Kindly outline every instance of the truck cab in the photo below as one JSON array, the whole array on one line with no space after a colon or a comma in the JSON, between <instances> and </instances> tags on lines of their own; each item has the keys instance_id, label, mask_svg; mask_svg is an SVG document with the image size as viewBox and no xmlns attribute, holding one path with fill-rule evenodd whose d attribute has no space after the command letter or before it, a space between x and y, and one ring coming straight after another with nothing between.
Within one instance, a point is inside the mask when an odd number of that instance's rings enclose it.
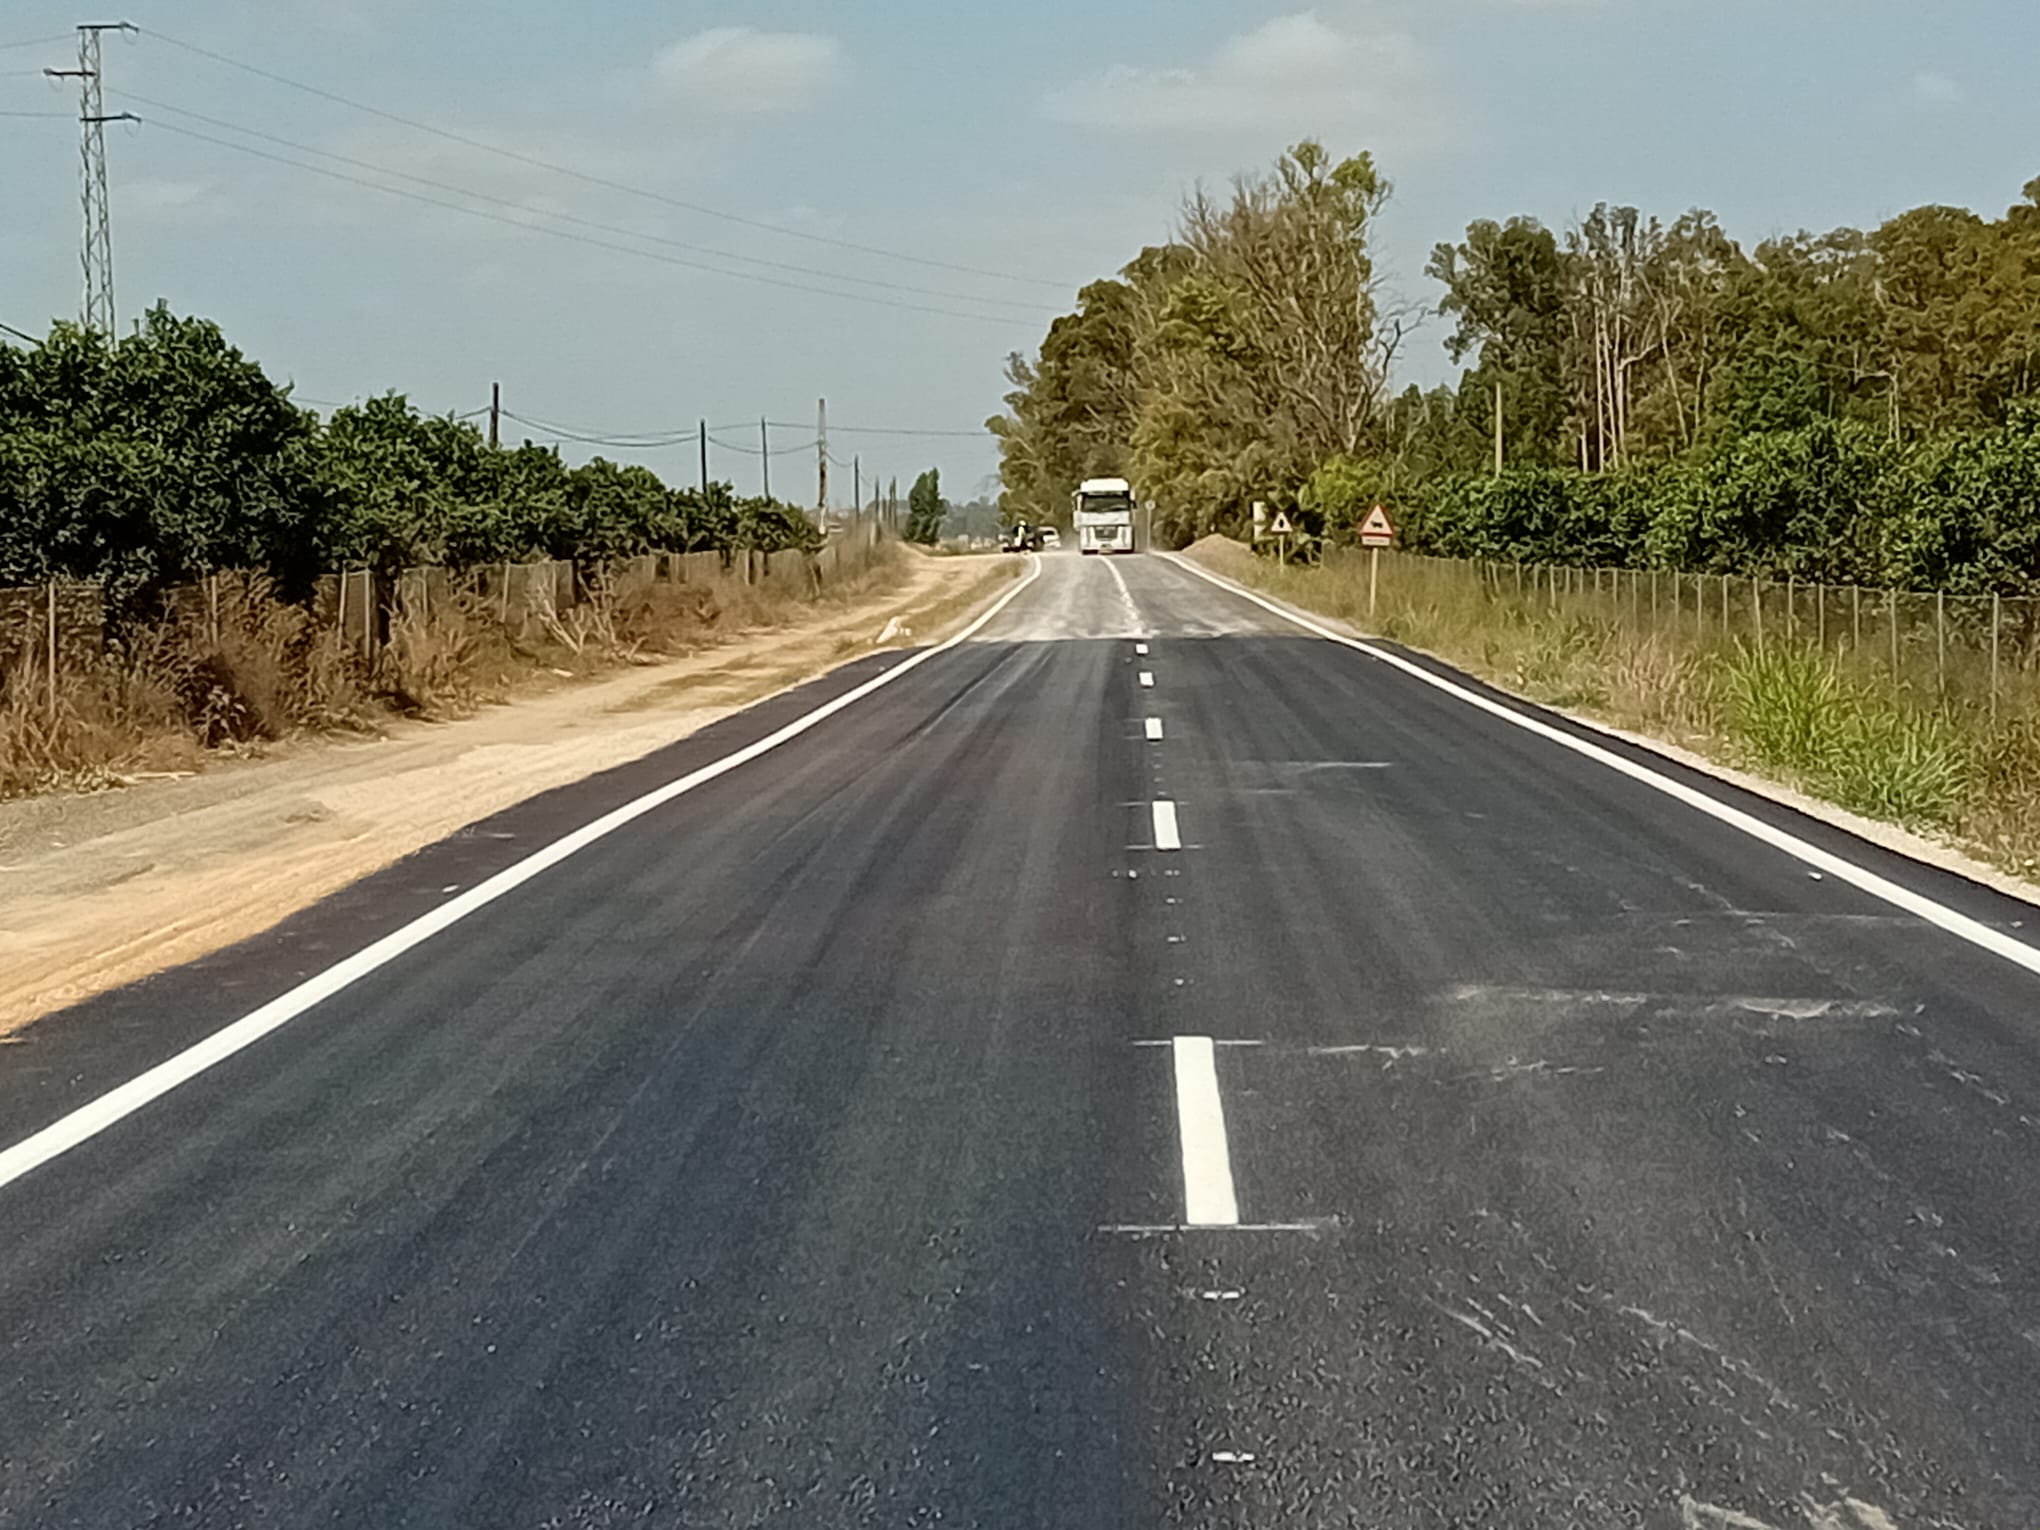
<instances>
[{"instance_id":1,"label":"truck cab","mask_svg":"<svg viewBox=\"0 0 2040 1530\"><path fill-rule=\"evenodd\" d=\"M1083 482L1073 496L1073 522L1082 553L1130 553L1135 550L1132 487L1126 479L1102 478Z\"/></svg>"}]
</instances>

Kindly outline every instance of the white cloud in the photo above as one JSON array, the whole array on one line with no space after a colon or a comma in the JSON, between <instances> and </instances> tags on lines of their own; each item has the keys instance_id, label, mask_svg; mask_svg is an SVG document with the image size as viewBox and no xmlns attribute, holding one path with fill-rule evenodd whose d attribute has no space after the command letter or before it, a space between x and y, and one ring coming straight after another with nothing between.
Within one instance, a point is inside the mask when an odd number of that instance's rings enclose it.
<instances>
[{"instance_id":1,"label":"white cloud","mask_svg":"<svg viewBox=\"0 0 2040 1530\"><path fill-rule=\"evenodd\" d=\"M1917 101L1927 105L1940 107L1958 105L1965 99L1965 94L1959 83L1947 75L1937 71L1924 71L1914 76L1912 83L1912 94Z\"/></svg>"},{"instance_id":2,"label":"white cloud","mask_svg":"<svg viewBox=\"0 0 2040 1530\"><path fill-rule=\"evenodd\" d=\"M710 28L667 46L656 55L651 66L657 79L685 101L727 111L786 112L808 108L843 79L847 66L840 40L825 34L800 32L768 32L741 26Z\"/></svg>"},{"instance_id":3,"label":"white cloud","mask_svg":"<svg viewBox=\"0 0 2040 1530\"><path fill-rule=\"evenodd\" d=\"M1437 115L1427 62L1410 34L1390 26L1366 30L1329 24L1315 9L1273 19L1254 30L1227 39L1204 61L1193 66L1153 67L1118 64L1050 93L1042 109L1052 120L1127 130L1274 130L1321 133L1336 129L1378 131L1401 127L1427 129Z\"/></svg>"}]
</instances>

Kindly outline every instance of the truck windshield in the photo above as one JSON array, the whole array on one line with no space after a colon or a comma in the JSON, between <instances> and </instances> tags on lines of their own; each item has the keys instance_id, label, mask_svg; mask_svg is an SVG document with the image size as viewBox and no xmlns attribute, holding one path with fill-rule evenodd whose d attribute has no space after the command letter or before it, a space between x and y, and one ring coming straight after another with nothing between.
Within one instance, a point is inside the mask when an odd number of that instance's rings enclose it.
<instances>
[{"instance_id":1,"label":"truck windshield","mask_svg":"<svg viewBox=\"0 0 2040 1530\"><path fill-rule=\"evenodd\" d=\"M1082 497L1079 503L1080 511L1091 514L1130 513L1132 509L1132 502L1129 495L1088 495Z\"/></svg>"}]
</instances>

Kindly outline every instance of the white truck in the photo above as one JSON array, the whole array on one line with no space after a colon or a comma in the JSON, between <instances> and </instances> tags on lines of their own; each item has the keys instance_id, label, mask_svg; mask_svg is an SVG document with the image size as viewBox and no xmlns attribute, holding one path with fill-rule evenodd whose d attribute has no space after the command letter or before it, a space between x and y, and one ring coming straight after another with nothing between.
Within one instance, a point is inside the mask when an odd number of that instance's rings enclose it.
<instances>
[{"instance_id":1,"label":"white truck","mask_svg":"<svg viewBox=\"0 0 2040 1530\"><path fill-rule=\"evenodd\" d=\"M1133 495L1130 483L1125 479L1102 478L1083 481L1073 496L1073 521L1082 553L1087 555L1100 552L1129 553L1135 550L1133 519Z\"/></svg>"}]
</instances>

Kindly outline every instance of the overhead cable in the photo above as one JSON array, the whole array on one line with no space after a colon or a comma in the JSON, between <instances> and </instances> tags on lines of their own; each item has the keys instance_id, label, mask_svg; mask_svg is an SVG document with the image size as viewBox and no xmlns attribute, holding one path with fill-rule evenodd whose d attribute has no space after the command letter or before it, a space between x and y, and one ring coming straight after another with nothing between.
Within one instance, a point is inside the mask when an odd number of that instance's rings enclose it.
<instances>
[{"instance_id":1,"label":"overhead cable","mask_svg":"<svg viewBox=\"0 0 2040 1530\"><path fill-rule=\"evenodd\" d=\"M108 93L158 111L163 111L302 153L514 211L525 216L546 218L579 227L725 260L912 295L1012 310L1041 318L1051 313L1045 305L928 288L790 263L697 244L555 210L534 207L519 201L298 142L259 129L123 90L113 90Z\"/></svg>"},{"instance_id":2,"label":"overhead cable","mask_svg":"<svg viewBox=\"0 0 2040 1530\"><path fill-rule=\"evenodd\" d=\"M614 242L453 202L294 159L158 119L149 119L149 124L161 130L322 177L529 232L666 264L769 286L894 309L1010 326L1019 322L1016 318L906 302L876 295L842 291L740 270L732 270L692 259Z\"/></svg>"},{"instance_id":3,"label":"overhead cable","mask_svg":"<svg viewBox=\"0 0 2040 1530\"><path fill-rule=\"evenodd\" d=\"M1043 287L1066 293L1073 289L1066 283L857 243L744 216L565 166L361 102L149 28L142 35L243 72L404 127L535 168L701 215L787 237L916 265Z\"/></svg>"},{"instance_id":4,"label":"overhead cable","mask_svg":"<svg viewBox=\"0 0 2040 1530\"><path fill-rule=\"evenodd\" d=\"M911 437L986 438L989 433L983 430L933 429L919 429L884 427L859 427L841 426L832 422L828 428L831 433ZM772 428L805 428L784 422L769 422Z\"/></svg>"}]
</instances>

